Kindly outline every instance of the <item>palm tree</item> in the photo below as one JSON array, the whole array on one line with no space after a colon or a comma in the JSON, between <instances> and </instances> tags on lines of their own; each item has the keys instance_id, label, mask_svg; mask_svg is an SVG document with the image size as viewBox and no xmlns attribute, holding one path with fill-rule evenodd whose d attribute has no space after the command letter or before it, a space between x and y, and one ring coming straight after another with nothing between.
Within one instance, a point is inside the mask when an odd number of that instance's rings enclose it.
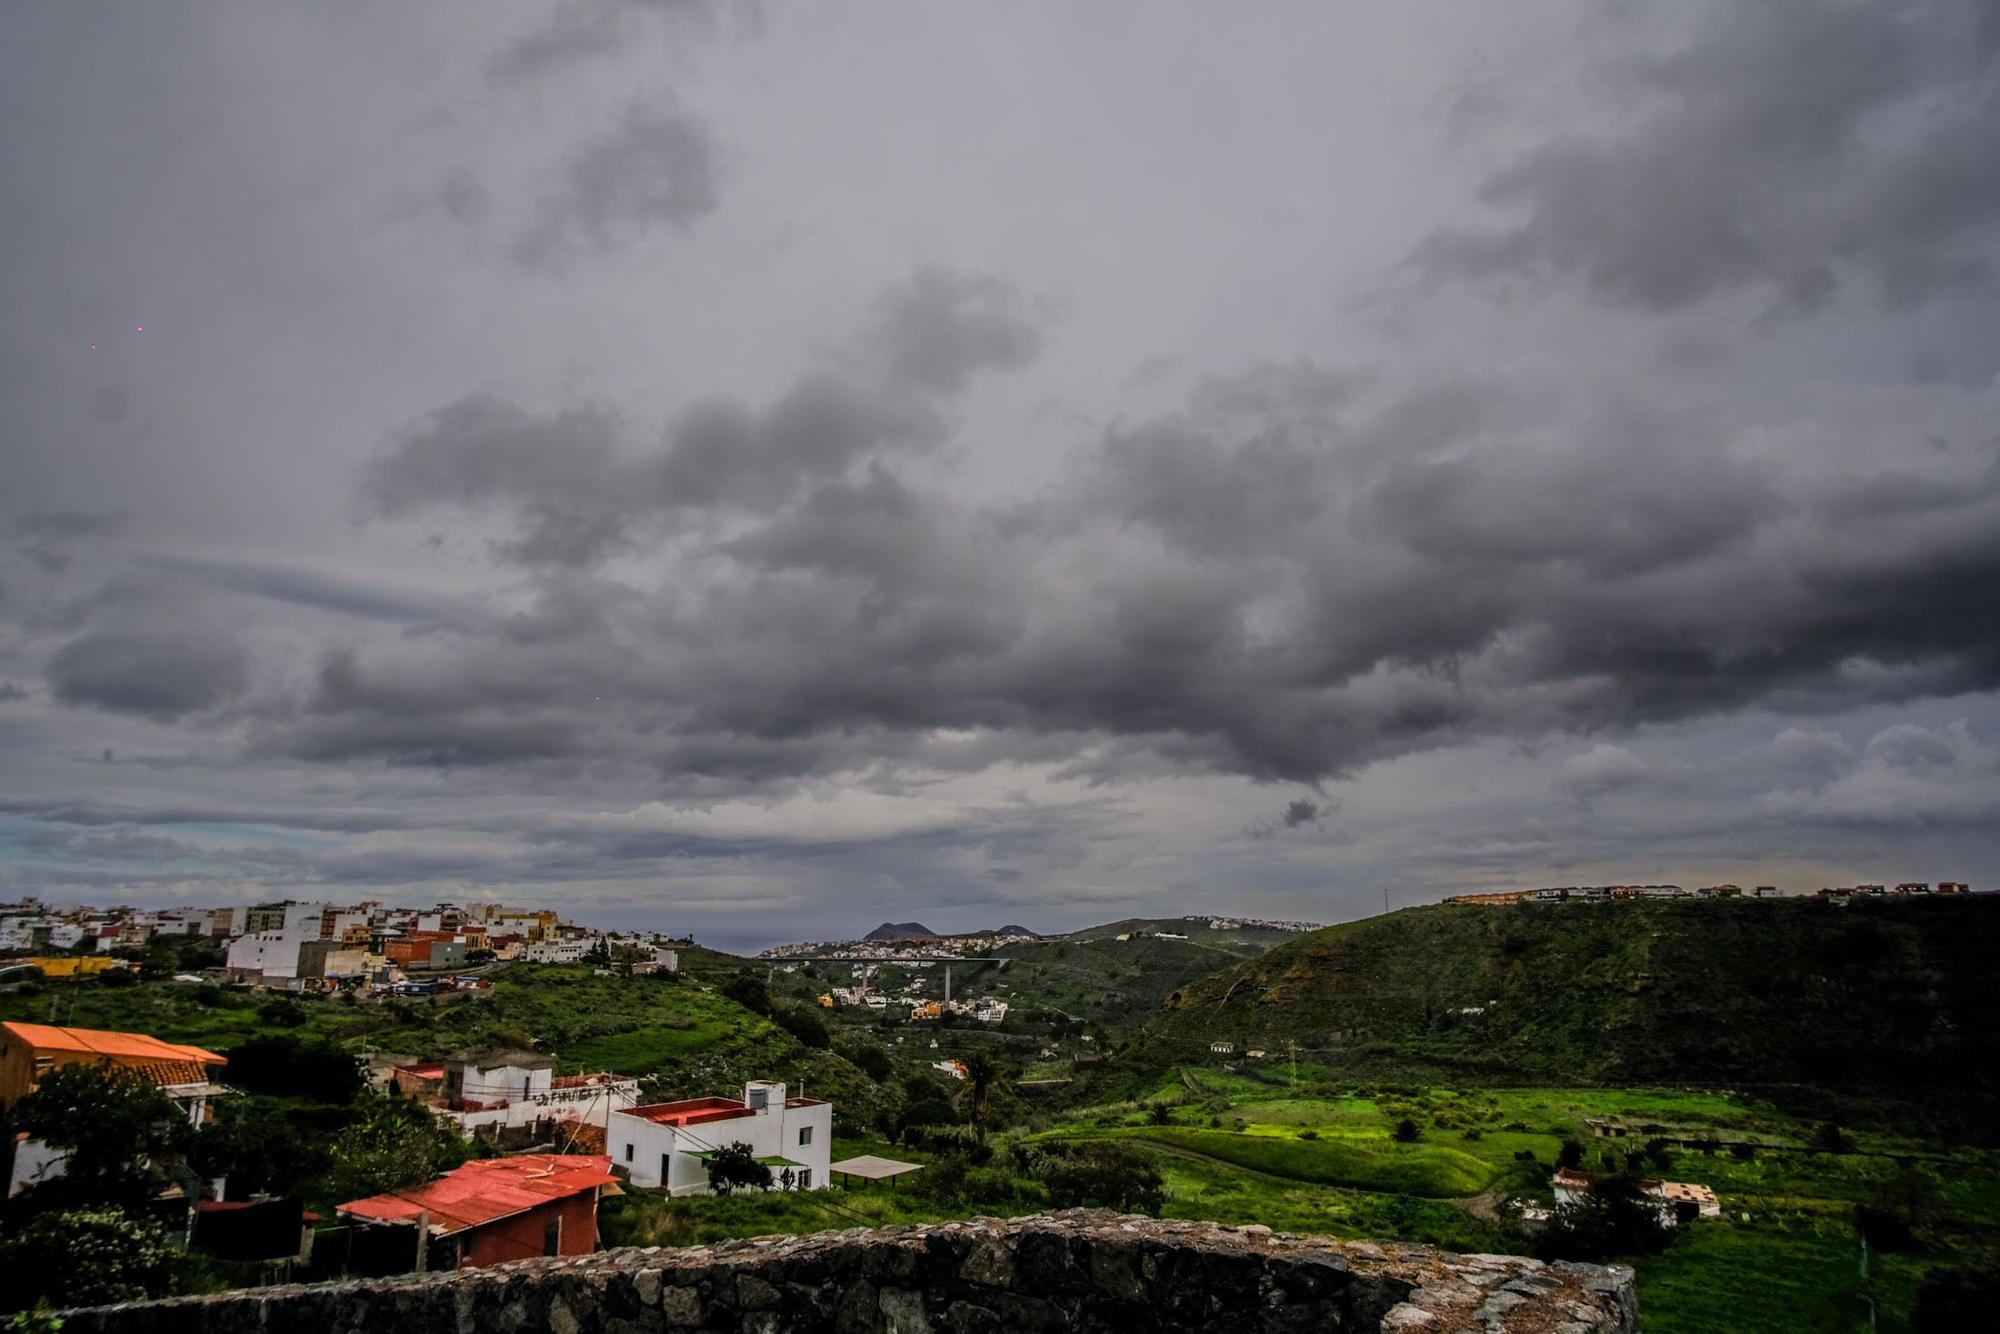
<instances>
[{"instance_id":1,"label":"palm tree","mask_svg":"<svg viewBox=\"0 0 2000 1334\"><path fill-rule=\"evenodd\" d=\"M991 1098L1002 1078L1001 1071L990 1055L982 1051L973 1053L964 1062L967 1080L970 1086L974 1125L981 1139L985 1137L985 1123L990 1107Z\"/></svg>"}]
</instances>

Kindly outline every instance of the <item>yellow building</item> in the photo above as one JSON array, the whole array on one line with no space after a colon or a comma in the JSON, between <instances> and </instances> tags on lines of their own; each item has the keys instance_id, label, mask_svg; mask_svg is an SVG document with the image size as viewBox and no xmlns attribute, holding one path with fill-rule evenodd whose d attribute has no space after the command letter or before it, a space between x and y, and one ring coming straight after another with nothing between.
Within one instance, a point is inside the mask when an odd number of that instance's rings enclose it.
<instances>
[{"instance_id":1,"label":"yellow building","mask_svg":"<svg viewBox=\"0 0 2000 1334\"><path fill-rule=\"evenodd\" d=\"M122 962L105 956L79 955L34 956L16 962L34 965L48 978L77 978L97 975L116 967L123 967Z\"/></svg>"}]
</instances>

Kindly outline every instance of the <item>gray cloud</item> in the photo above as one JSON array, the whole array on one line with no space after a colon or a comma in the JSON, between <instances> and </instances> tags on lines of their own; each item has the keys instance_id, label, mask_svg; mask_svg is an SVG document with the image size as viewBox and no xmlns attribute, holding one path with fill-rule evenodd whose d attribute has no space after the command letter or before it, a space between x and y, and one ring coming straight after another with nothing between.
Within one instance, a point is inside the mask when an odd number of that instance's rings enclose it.
<instances>
[{"instance_id":1,"label":"gray cloud","mask_svg":"<svg viewBox=\"0 0 2000 1334\"><path fill-rule=\"evenodd\" d=\"M244 691L249 681L249 657L241 644L211 628L154 623L103 627L86 632L64 643L49 659L46 675L57 699L68 704L141 715L159 721L170 721L220 705Z\"/></svg>"},{"instance_id":2,"label":"gray cloud","mask_svg":"<svg viewBox=\"0 0 2000 1334\"><path fill-rule=\"evenodd\" d=\"M1783 0L1769 4L1701 6L1691 35L1662 51L1646 45L1619 53L1602 77L1636 105L1635 115L1596 115L1594 128L1554 137L1483 180L1480 197L1518 220L1489 228L1448 227L1431 238L1419 258L1435 274L1577 280L1606 301L1670 311L1721 293L1751 290L1782 311L1813 310L1860 278L1891 304L1907 304L1991 283L2000 221L2000 186L1985 165L2000 158L2000 24L1981 0Z\"/></svg>"},{"instance_id":3,"label":"gray cloud","mask_svg":"<svg viewBox=\"0 0 2000 1334\"><path fill-rule=\"evenodd\" d=\"M511 252L518 263L531 268L560 268L584 253L600 254L646 239L661 229L683 229L716 208L721 167L719 149L706 122L662 96L629 106L615 126L573 152L562 167L558 185L542 198L535 221L516 239Z\"/></svg>"},{"instance_id":4,"label":"gray cloud","mask_svg":"<svg viewBox=\"0 0 2000 1334\"><path fill-rule=\"evenodd\" d=\"M862 458L920 451L936 443L944 430L936 405L981 372L1016 368L1037 351L1040 333L1014 289L990 277L925 269L887 290L851 352L870 377L858 380L823 372L808 373L761 410L719 397L694 404L670 423L654 448L631 447L622 415L597 405L536 414L486 394L472 395L437 409L397 437L371 464L360 485L364 512L392 519L441 508L509 511L518 522L516 534L495 549L503 559L529 566L590 566L632 548L642 532L695 511L771 511L783 506L813 485L839 478ZM821 494L822 511L837 493Z\"/></svg>"}]
</instances>

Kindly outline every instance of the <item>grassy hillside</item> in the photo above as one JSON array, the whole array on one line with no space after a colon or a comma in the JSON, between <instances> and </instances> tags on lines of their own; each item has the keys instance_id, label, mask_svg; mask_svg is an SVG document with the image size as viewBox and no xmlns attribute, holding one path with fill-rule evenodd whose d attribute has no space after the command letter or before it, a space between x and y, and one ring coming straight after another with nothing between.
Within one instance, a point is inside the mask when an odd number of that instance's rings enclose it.
<instances>
[{"instance_id":1,"label":"grassy hillside","mask_svg":"<svg viewBox=\"0 0 2000 1334\"><path fill-rule=\"evenodd\" d=\"M955 987L964 996L991 994L1028 1009L1053 1008L1111 1028L1145 1021L1176 989L1237 961L1241 956L1206 944L1146 937L1121 942L1109 937L1095 940L1067 939L1011 949L1001 964L955 970Z\"/></svg>"},{"instance_id":2,"label":"grassy hillside","mask_svg":"<svg viewBox=\"0 0 2000 1334\"><path fill-rule=\"evenodd\" d=\"M1062 939L1072 941L1108 941L1120 934L1142 931L1150 933L1166 932L1185 935L1190 943L1242 956L1253 956L1277 945L1297 939L1298 934L1270 928L1246 926L1218 929L1203 921L1193 921L1182 918L1129 918L1072 932Z\"/></svg>"},{"instance_id":3,"label":"grassy hillside","mask_svg":"<svg viewBox=\"0 0 2000 1334\"><path fill-rule=\"evenodd\" d=\"M2000 1069L2000 992L1986 978L2000 940L2000 898L1833 904L1810 900L1771 902L1661 902L1417 908L1317 932L1178 989L1149 1026L1144 1046L1157 1061L1200 1060L1212 1041L1290 1045L1356 1070L1423 1072L1485 1082L1789 1084L1849 1089L1993 1091Z\"/></svg>"}]
</instances>

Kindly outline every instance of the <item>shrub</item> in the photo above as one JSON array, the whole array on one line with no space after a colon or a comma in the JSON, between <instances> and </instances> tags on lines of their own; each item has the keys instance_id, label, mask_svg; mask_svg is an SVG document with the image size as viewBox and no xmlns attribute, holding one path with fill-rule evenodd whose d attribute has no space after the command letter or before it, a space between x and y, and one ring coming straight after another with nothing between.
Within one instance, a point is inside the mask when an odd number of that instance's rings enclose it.
<instances>
[{"instance_id":1,"label":"shrub","mask_svg":"<svg viewBox=\"0 0 2000 1334\"><path fill-rule=\"evenodd\" d=\"M1574 1169L1580 1167L1583 1157L1583 1146L1574 1139L1565 1138L1560 1147L1557 1158L1557 1168Z\"/></svg>"},{"instance_id":2,"label":"shrub","mask_svg":"<svg viewBox=\"0 0 2000 1334\"><path fill-rule=\"evenodd\" d=\"M1416 1123L1410 1117L1404 1117L1395 1125L1392 1136L1397 1143L1413 1143L1420 1139L1421 1133Z\"/></svg>"},{"instance_id":3,"label":"shrub","mask_svg":"<svg viewBox=\"0 0 2000 1334\"><path fill-rule=\"evenodd\" d=\"M1299 1140L1310 1141L1317 1141L1320 1137L1319 1133L1314 1129L1308 1128L1301 1131L1298 1136Z\"/></svg>"},{"instance_id":4,"label":"shrub","mask_svg":"<svg viewBox=\"0 0 2000 1334\"><path fill-rule=\"evenodd\" d=\"M1054 1208L1095 1207L1157 1215L1165 1202L1161 1174L1151 1159L1129 1145L1110 1141L1099 1141L1067 1146L1066 1151L1045 1156L1040 1174Z\"/></svg>"},{"instance_id":5,"label":"shrub","mask_svg":"<svg viewBox=\"0 0 2000 1334\"><path fill-rule=\"evenodd\" d=\"M0 1246L0 1304L11 1310L30 1308L41 1298L57 1299L65 1306L84 1306L139 1299L164 1293L170 1280L174 1252L170 1238L158 1225L110 1207L53 1212L34 1218Z\"/></svg>"},{"instance_id":6,"label":"shrub","mask_svg":"<svg viewBox=\"0 0 2000 1334\"><path fill-rule=\"evenodd\" d=\"M1825 1152L1837 1154L1846 1154L1854 1152L1856 1147L1855 1142L1836 1122L1828 1121L1820 1125L1813 1136L1812 1146Z\"/></svg>"},{"instance_id":7,"label":"shrub","mask_svg":"<svg viewBox=\"0 0 2000 1334\"><path fill-rule=\"evenodd\" d=\"M1939 1268L1928 1272L1918 1292L1912 1327L1919 1334L1938 1334L1984 1327L2000 1304L2000 1269Z\"/></svg>"}]
</instances>

